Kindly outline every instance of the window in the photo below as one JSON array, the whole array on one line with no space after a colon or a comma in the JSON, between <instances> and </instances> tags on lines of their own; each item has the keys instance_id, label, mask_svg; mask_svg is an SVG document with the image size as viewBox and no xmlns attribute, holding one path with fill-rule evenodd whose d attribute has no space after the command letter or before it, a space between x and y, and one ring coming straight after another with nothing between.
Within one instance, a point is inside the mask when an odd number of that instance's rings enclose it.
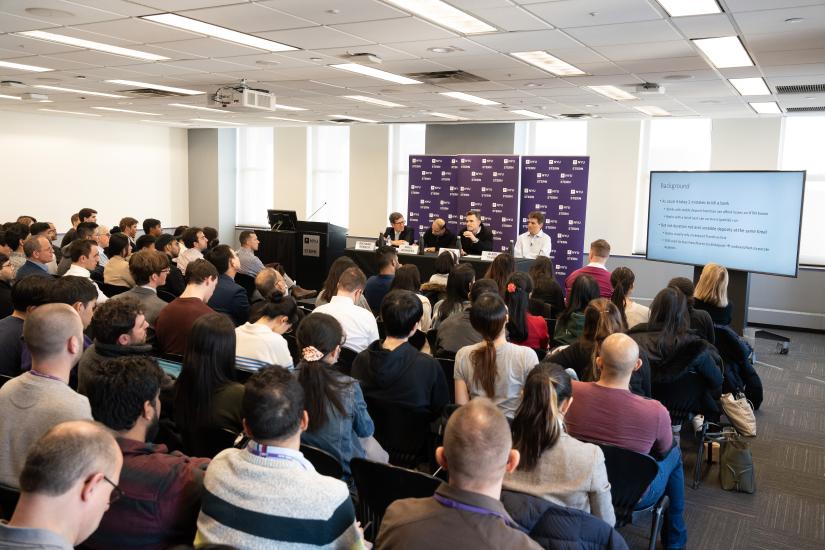
<instances>
[{"instance_id":1,"label":"window","mask_svg":"<svg viewBox=\"0 0 825 550\"><path fill-rule=\"evenodd\" d=\"M532 121L516 123L516 154L529 155L576 156L587 156L588 125L586 121Z\"/></svg>"},{"instance_id":2,"label":"window","mask_svg":"<svg viewBox=\"0 0 825 550\"><path fill-rule=\"evenodd\" d=\"M391 163L390 169L391 177L387 209L390 212L408 213L409 155L424 154L426 124L394 124L391 129L390 139Z\"/></svg>"},{"instance_id":3,"label":"window","mask_svg":"<svg viewBox=\"0 0 825 550\"><path fill-rule=\"evenodd\" d=\"M825 117L788 117L783 120L783 135L781 157L781 170L807 170L805 187L799 261L802 264L825 266L825 248L821 243L822 236L825 235L825 219L820 211L825 202L825 157L822 153L821 139L825 129Z\"/></svg>"},{"instance_id":4,"label":"window","mask_svg":"<svg viewBox=\"0 0 825 550\"><path fill-rule=\"evenodd\" d=\"M236 225L268 227L267 209L274 206L274 128L237 128L236 197Z\"/></svg>"},{"instance_id":5,"label":"window","mask_svg":"<svg viewBox=\"0 0 825 550\"><path fill-rule=\"evenodd\" d=\"M312 221L325 221L344 227L349 226L349 126L314 126L310 128L309 143L309 177L307 199L307 216L313 216Z\"/></svg>"},{"instance_id":6,"label":"window","mask_svg":"<svg viewBox=\"0 0 825 550\"><path fill-rule=\"evenodd\" d=\"M640 148L640 167L637 188L636 214L635 219L633 253L642 254L646 253L649 188L649 171L697 171L710 169L711 151L711 119L655 119L644 121L642 142Z\"/></svg>"}]
</instances>

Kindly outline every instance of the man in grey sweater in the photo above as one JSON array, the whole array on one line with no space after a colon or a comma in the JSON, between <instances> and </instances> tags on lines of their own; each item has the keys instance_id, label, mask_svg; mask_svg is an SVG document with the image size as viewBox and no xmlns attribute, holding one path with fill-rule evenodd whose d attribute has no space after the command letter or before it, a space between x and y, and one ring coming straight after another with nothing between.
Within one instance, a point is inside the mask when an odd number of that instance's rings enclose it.
<instances>
[{"instance_id":1,"label":"man in grey sweater","mask_svg":"<svg viewBox=\"0 0 825 550\"><path fill-rule=\"evenodd\" d=\"M88 398L78 394L68 386L71 371L83 352L83 326L80 316L71 306L64 304L46 304L35 309L28 315L24 324L23 335L32 357L32 369L6 383L0 390L0 484L16 489L20 486L18 479L30 445L52 427L62 422L74 420L92 420Z\"/></svg>"}]
</instances>

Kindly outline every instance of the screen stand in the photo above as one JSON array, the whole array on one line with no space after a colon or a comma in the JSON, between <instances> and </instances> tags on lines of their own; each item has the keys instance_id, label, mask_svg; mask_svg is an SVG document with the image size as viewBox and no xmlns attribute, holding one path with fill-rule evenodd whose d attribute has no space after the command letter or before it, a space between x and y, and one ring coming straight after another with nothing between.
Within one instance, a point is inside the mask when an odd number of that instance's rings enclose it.
<instances>
[{"instance_id":1,"label":"screen stand","mask_svg":"<svg viewBox=\"0 0 825 550\"><path fill-rule=\"evenodd\" d=\"M750 273L746 271L730 270L729 268L728 273L729 278L728 289L728 295L729 301L733 304L732 319L730 326L738 335L742 336L744 328L747 324L749 294L750 278ZM694 266L694 284L697 284L703 268L703 266Z\"/></svg>"}]
</instances>

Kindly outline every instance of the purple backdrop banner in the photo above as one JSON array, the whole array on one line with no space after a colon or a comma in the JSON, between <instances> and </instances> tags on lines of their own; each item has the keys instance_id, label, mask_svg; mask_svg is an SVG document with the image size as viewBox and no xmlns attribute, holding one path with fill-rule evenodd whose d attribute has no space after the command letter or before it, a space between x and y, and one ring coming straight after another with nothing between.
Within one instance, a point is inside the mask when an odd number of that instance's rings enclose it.
<instances>
[{"instance_id":1,"label":"purple backdrop banner","mask_svg":"<svg viewBox=\"0 0 825 550\"><path fill-rule=\"evenodd\" d=\"M552 238L552 257L559 282L564 286L564 280L569 273L582 266L586 258L583 253L589 167L589 157L522 156L521 161L521 177L520 232L526 231L527 216L529 212L537 210L545 213L546 218L544 231Z\"/></svg>"},{"instance_id":2,"label":"purple backdrop banner","mask_svg":"<svg viewBox=\"0 0 825 550\"><path fill-rule=\"evenodd\" d=\"M457 168L458 159L450 156L435 156L413 155L409 157L408 225L416 229L417 239L421 237L430 227L433 220L439 217L445 218L452 228L457 220L458 201Z\"/></svg>"}]
</instances>

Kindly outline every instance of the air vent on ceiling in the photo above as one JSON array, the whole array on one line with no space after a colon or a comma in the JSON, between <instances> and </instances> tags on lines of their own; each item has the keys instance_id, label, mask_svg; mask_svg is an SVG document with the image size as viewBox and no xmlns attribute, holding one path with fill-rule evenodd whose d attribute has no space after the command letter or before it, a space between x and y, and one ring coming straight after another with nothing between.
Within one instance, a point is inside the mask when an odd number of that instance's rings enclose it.
<instances>
[{"instance_id":1,"label":"air vent on ceiling","mask_svg":"<svg viewBox=\"0 0 825 550\"><path fill-rule=\"evenodd\" d=\"M560 118L575 119L584 119L595 118L593 114L587 113L570 113L568 114L560 114L556 116Z\"/></svg>"},{"instance_id":2,"label":"air vent on ceiling","mask_svg":"<svg viewBox=\"0 0 825 550\"><path fill-rule=\"evenodd\" d=\"M821 93L825 92L825 84L806 84L804 85L779 85L775 87L778 94L793 94L816 93Z\"/></svg>"},{"instance_id":3,"label":"air vent on ceiling","mask_svg":"<svg viewBox=\"0 0 825 550\"><path fill-rule=\"evenodd\" d=\"M408 77L418 80L422 80L429 83L438 84L463 83L476 82L485 82L488 80L479 76L460 70L453 70L451 71L442 71L415 73L407 74Z\"/></svg>"},{"instance_id":4,"label":"air vent on ceiling","mask_svg":"<svg viewBox=\"0 0 825 550\"><path fill-rule=\"evenodd\" d=\"M189 97L189 95L175 92L144 88L142 89L120 90L119 93L126 93L134 96L148 98L178 97Z\"/></svg>"},{"instance_id":5,"label":"air vent on ceiling","mask_svg":"<svg viewBox=\"0 0 825 550\"><path fill-rule=\"evenodd\" d=\"M815 107L789 107L784 110L787 112L825 112L825 106L819 106Z\"/></svg>"}]
</instances>

